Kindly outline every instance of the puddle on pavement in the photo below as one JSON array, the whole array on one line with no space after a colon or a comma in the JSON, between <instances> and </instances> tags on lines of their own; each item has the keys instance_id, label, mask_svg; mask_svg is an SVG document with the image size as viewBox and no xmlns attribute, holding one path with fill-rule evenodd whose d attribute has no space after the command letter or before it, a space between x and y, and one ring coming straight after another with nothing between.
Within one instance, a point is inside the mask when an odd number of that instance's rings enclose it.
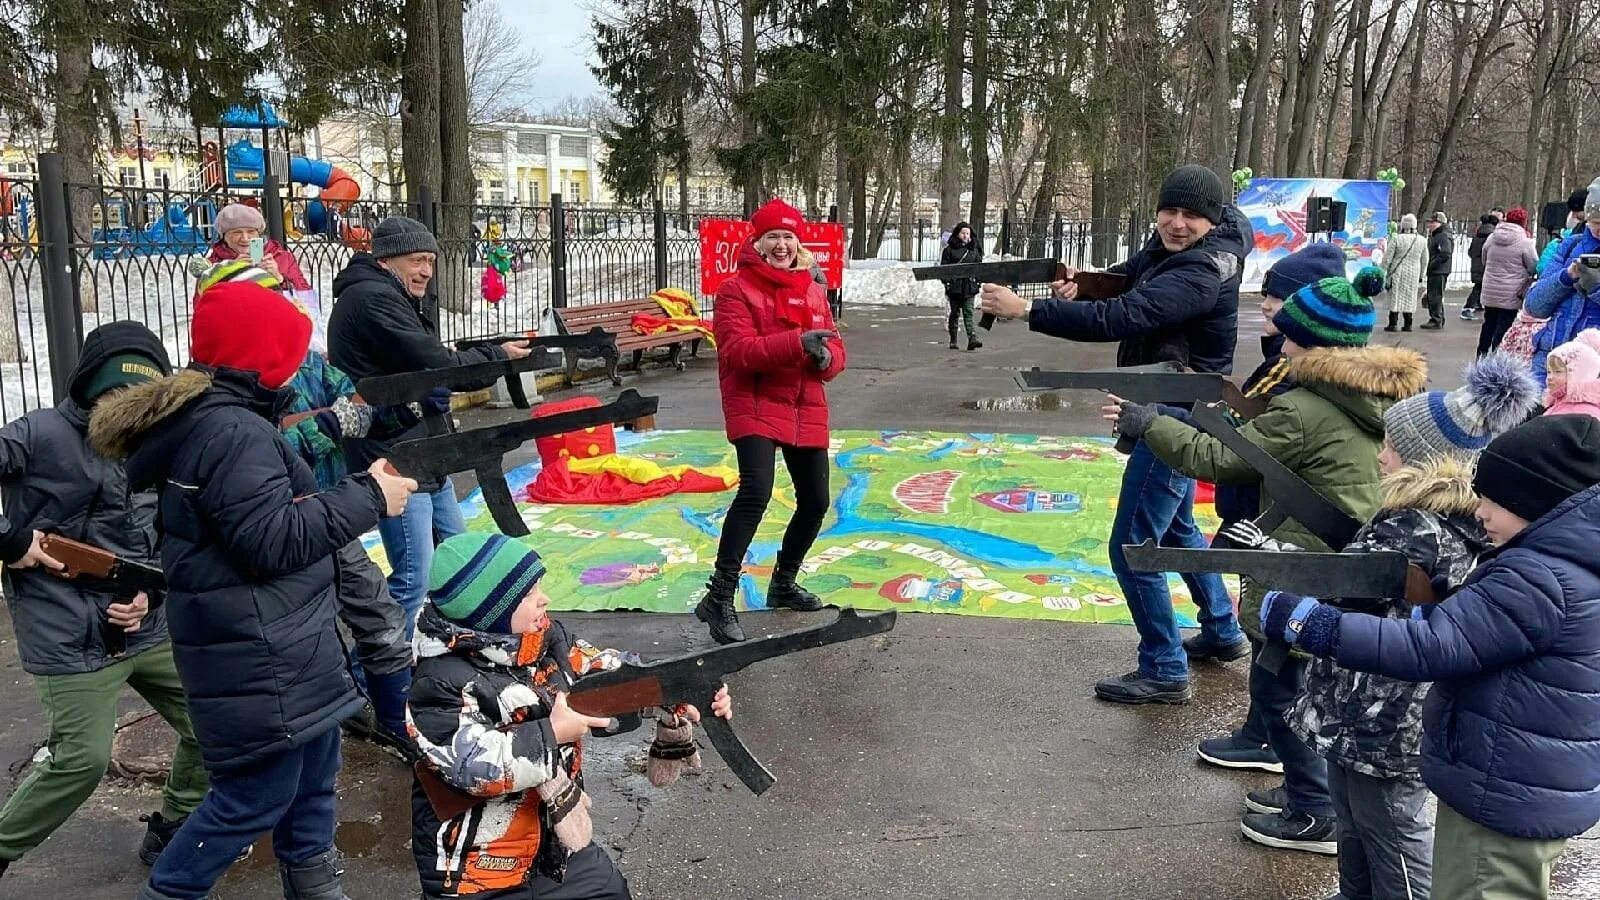
<instances>
[{"instance_id":1,"label":"puddle on pavement","mask_svg":"<svg viewBox=\"0 0 1600 900\"><path fill-rule=\"evenodd\" d=\"M363 858L369 855L377 848L383 837L379 824L367 821L356 820L339 823L336 829L335 844L347 857Z\"/></svg>"},{"instance_id":2,"label":"puddle on pavement","mask_svg":"<svg viewBox=\"0 0 1600 900\"><path fill-rule=\"evenodd\" d=\"M1072 408L1071 402L1062 398L1059 393L1042 392L1003 397L985 398L962 402L961 407L971 410L1001 412L1058 411Z\"/></svg>"}]
</instances>

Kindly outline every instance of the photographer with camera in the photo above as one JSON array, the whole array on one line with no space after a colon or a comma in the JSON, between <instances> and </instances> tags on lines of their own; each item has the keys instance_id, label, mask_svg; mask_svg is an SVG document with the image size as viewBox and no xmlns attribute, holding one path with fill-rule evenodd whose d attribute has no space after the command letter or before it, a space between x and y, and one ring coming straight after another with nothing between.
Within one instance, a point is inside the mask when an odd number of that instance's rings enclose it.
<instances>
[{"instance_id":1,"label":"photographer with camera","mask_svg":"<svg viewBox=\"0 0 1600 900\"><path fill-rule=\"evenodd\" d=\"M1589 185L1584 210L1584 227L1564 240L1555 257L1528 293L1524 308L1533 318L1548 318L1549 322L1535 339L1532 360L1535 375L1543 387L1546 379L1546 362L1551 350L1571 340L1586 328L1600 327L1600 177Z\"/></svg>"}]
</instances>

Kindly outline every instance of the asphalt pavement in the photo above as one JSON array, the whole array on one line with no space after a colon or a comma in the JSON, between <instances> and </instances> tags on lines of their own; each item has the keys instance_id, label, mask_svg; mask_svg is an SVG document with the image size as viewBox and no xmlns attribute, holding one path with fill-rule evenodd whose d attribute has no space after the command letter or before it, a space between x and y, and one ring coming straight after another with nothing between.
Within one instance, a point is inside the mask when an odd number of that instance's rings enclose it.
<instances>
[{"instance_id":1,"label":"asphalt pavement","mask_svg":"<svg viewBox=\"0 0 1600 900\"><path fill-rule=\"evenodd\" d=\"M639 898L1192 898L1234 900L1326 897L1336 890L1332 858L1258 848L1238 833L1244 791L1272 785L1272 776L1224 772L1196 762L1193 744L1230 727L1247 702L1244 664L1196 666L1196 701L1184 707L1127 708L1094 701L1092 682L1133 668L1136 637L1129 627L904 614L892 634L764 662L732 678L738 733L779 779L761 798L750 795L707 747L704 772L667 789L653 789L641 775L646 732L589 742L586 763L598 841L611 850ZM943 315L934 310L860 308L845 316L851 366L830 389L834 428L1104 435L1094 394L1066 394L1036 410L1017 402L1011 372L1020 367L1081 368L1114 364L1113 345L1078 345L1029 334L1021 324L998 325L977 353L946 349ZM146 876L134 855L143 828L136 816L159 805L158 791L137 773L157 767L171 736L130 693L117 753L121 770L59 832L0 879L0 897L129 898ZM409 772L362 743L346 742L337 842L349 859L345 890L355 899L415 897L417 883L410 853ZM41 746L47 725L16 653L8 616L0 615L0 756L14 785ZM658 657L711 646L701 624L686 616L617 613L564 615L570 628L596 642ZM662 428L719 428L715 360L708 354L682 372L650 367L624 384L661 397ZM1436 388L1457 386L1478 329L1453 317L1443 332L1378 337L1427 352ZM283 896L265 838L252 859L232 869L215 894L227 900L264 900ZM1558 872L1560 898L1600 898L1600 833L1573 843ZM760 634L825 620L830 614L759 613L746 616L746 629ZM1258 361L1259 315L1243 316L1236 369L1245 373ZM470 425L520 414L472 410L461 417Z\"/></svg>"}]
</instances>

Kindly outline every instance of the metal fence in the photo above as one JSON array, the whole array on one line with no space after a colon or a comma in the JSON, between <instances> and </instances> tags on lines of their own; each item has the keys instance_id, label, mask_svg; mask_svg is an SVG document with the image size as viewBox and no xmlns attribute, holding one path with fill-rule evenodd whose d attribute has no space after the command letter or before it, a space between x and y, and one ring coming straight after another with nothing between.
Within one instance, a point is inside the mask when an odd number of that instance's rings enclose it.
<instances>
[{"instance_id":1,"label":"metal fence","mask_svg":"<svg viewBox=\"0 0 1600 900\"><path fill-rule=\"evenodd\" d=\"M188 332L196 279L190 261L207 256L217 239L213 225L218 209L240 199L262 206L270 231L294 255L314 295L316 312L324 326L332 306L334 278L369 241L376 224L390 215L414 216L434 229L440 249L435 281L441 302L440 333L446 340L551 329L550 309L638 298L667 285L697 290L700 260L697 226L703 217L740 217L736 211L694 212L686 218L660 209L566 207L558 195L547 205L478 204L455 206L435 202L425 188L413 204L362 200L336 211L311 198L288 196L276 210L260 200L274 189L248 195L64 182L58 155L41 155L38 180L0 182L0 423L55 401L86 333L104 322L128 319L143 322L162 338L177 365L188 361ZM481 290L487 267L508 261L503 298L489 303Z\"/></svg>"}]
</instances>

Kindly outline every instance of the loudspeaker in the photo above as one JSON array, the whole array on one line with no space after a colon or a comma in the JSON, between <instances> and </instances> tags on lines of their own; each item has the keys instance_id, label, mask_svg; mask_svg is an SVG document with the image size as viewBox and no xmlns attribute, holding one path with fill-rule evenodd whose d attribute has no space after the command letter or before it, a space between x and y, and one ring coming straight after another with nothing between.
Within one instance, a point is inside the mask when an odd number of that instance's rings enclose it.
<instances>
[{"instance_id":1,"label":"loudspeaker","mask_svg":"<svg viewBox=\"0 0 1600 900\"><path fill-rule=\"evenodd\" d=\"M1305 232L1310 233L1331 233L1345 230L1347 203L1328 197L1311 196L1307 199Z\"/></svg>"},{"instance_id":2,"label":"loudspeaker","mask_svg":"<svg viewBox=\"0 0 1600 900\"><path fill-rule=\"evenodd\" d=\"M1542 231L1549 233L1559 232L1565 228L1568 214L1567 203L1559 201L1545 203L1540 213L1539 226Z\"/></svg>"}]
</instances>

